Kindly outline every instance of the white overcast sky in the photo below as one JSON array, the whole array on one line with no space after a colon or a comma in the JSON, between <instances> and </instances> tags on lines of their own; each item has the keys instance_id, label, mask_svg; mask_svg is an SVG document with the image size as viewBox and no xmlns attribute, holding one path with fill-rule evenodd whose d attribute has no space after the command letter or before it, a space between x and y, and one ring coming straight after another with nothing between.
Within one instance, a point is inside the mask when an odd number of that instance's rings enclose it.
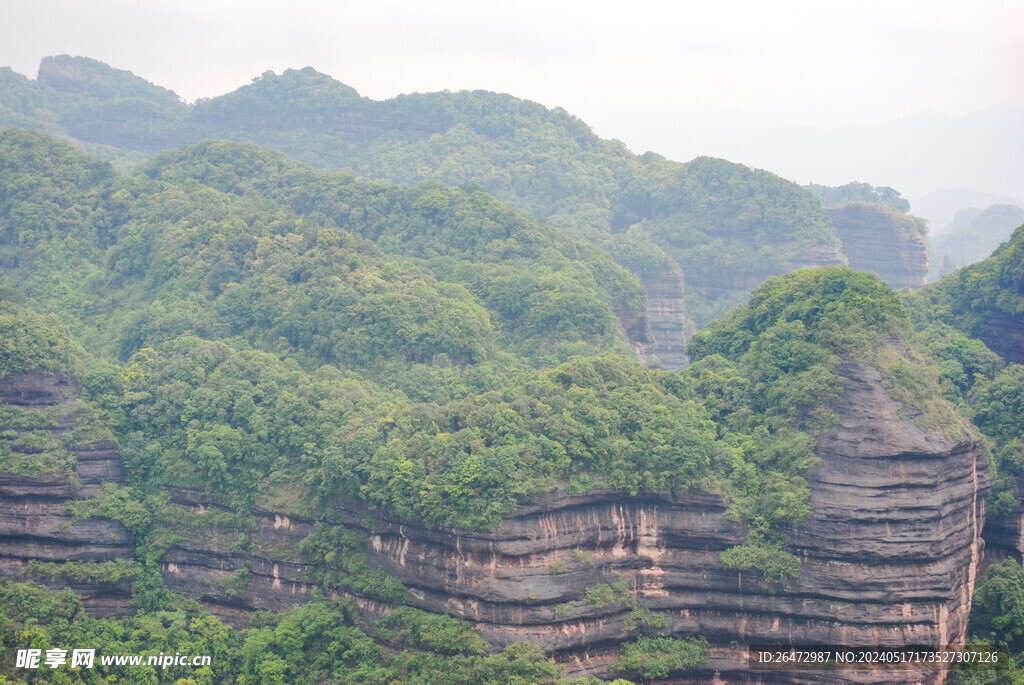
<instances>
[{"instance_id":1,"label":"white overcast sky","mask_svg":"<svg viewBox=\"0 0 1024 685\"><path fill-rule=\"evenodd\" d=\"M264 71L312 66L376 99L414 91L483 89L506 92L551 106L561 106L582 118L602 137L621 139L637 153L650 149L683 161L704 153L747 162L745 144L775 129L809 127L824 129L877 124L926 113L958 118L1005 102L1024 103L1024 0L709 0L702 2L561 2L557 0L502 2L420 0L361 2L305 0L2 0L0 7L0 64L34 78L41 57L56 54L84 55L127 69L192 101L236 89Z\"/></svg>"}]
</instances>

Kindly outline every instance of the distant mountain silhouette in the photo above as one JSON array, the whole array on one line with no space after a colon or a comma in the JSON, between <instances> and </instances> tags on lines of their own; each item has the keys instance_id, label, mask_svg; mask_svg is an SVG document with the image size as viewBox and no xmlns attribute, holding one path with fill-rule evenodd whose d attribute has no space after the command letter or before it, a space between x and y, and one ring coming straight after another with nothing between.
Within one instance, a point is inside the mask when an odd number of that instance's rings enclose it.
<instances>
[{"instance_id":1,"label":"distant mountain silhouette","mask_svg":"<svg viewBox=\"0 0 1024 685\"><path fill-rule=\"evenodd\" d=\"M979 212L984 208L997 204L1004 204L1024 208L1024 200L1015 197L970 191L962 188L945 188L911 200L911 212L929 220L929 232L933 237L959 227L952 223L961 209L973 208Z\"/></svg>"}]
</instances>

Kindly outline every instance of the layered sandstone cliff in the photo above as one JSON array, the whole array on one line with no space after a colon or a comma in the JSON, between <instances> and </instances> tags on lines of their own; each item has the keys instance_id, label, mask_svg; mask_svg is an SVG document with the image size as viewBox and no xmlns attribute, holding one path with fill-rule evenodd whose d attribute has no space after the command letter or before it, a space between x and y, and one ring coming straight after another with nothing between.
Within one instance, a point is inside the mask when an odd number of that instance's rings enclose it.
<instances>
[{"instance_id":1,"label":"layered sandstone cliff","mask_svg":"<svg viewBox=\"0 0 1024 685\"><path fill-rule=\"evenodd\" d=\"M1012 556L1020 563L1024 563L1024 507L1019 507L1007 516L987 518L983 534L986 544L986 557L984 561L985 568L1006 558ZM1024 478L1018 481L1018 488L1024 487Z\"/></svg>"},{"instance_id":2,"label":"layered sandstone cliff","mask_svg":"<svg viewBox=\"0 0 1024 685\"><path fill-rule=\"evenodd\" d=\"M86 608L94 616L122 616L131 613L130 600L131 580L126 578L112 581L68 581L35 572L31 563L101 562L134 558L134 539L121 523L105 519L73 520L67 509L68 500L92 497L98 493L103 482L123 482L124 472L116 444L108 440L97 442L83 441L72 445L71 458L51 472L28 475L0 471L0 579L33 580L55 587L69 586L81 597ZM35 373L9 375L0 380L0 405L15 418L25 412L37 412L35 434L52 437L56 443L64 443L63 437L75 428L73 404L78 395L77 385L66 376ZM0 432L8 431L7 451L19 451L17 437L30 431L22 427L0 426ZM38 412L48 409L53 420L48 422ZM63 407L65 412L51 411Z\"/></svg>"},{"instance_id":3,"label":"layered sandstone cliff","mask_svg":"<svg viewBox=\"0 0 1024 685\"><path fill-rule=\"evenodd\" d=\"M641 631L626 624L638 606L665 618L669 635L705 635L713 646L710 668L693 673L694 682L705 682L717 674L728 682L822 682L822 675L808 672L751 673L745 666L745 647L752 644L951 645L965 636L973 584L983 549L984 496L989 486L984 460L974 439L948 440L937 432L923 432L913 422L913 412L893 400L882 388L877 370L850 363L840 369L849 381L837 405L841 424L818 446L822 464L810 479L814 519L790 531L790 548L802 561L801 577L780 586L765 586L757 574L720 569L719 552L745 540L745 529L722 518L727 507L720 497L692 491L628 497L620 492L554 493L531 500L493 531L456 531L426 525L340 502L334 521L367 537L372 562L403 581L417 606L466 618L493 646L533 639L575 671L605 675L621 641ZM304 602L314 589L307 581L309 570L297 555L279 555L313 532L312 521L265 512L261 515L250 556L229 553L238 534L224 531L175 544L164 559L164 575L171 588L201 597L214 612L236 621L254 608L281 609ZM625 582L631 597L599 606L583 601L587 587ZM828 682L888 682L893 673L848 672L829 673ZM237 594L219 589L247 563L249 584ZM906 672L904 682L938 682L939 672ZM373 614L384 609L381 604L364 600L361 605Z\"/></svg>"},{"instance_id":4,"label":"layered sandstone cliff","mask_svg":"<svg viewBox=\"0 0 1024 685\"><path fill-rule=\"evenodd\" d=\"M843 253L834 242L817 242L810 245L790 260L790 266L792 270L823 267L835 264L842 264L846 262Z\"/></svg>"},{"instance_id":5,"label":"layered sandstone cliff","mask_svg":"<svg viewBox=\"0 0 1024 685\"><path fill-rule=\"evenodd\" d=\"M657 358L650 360L652 366L668 370L676 370L684 368L689 362L684 350L688 340L695 330L695 326L686 315L685 294L685 285L682 273L676 269L661 269L637 273L639 280L647 295L647 316L651 335L654 341L653 355ZM642 359L645 363L649 360Z\"/></svg>"},{"instance_id":6,"label":"layered sandstone cliff","mask_svg":"<svg viewBox=\"0 0 1024 685\"><path fill-rule=\"evenodd\" d=\"M923 228L917 220L887 206L858 203L854 203L842 207L825 209L842 243L842 248L851 269L873 272L895 289L906 287L917 288L925 284L929 266L928 250Z\"/></svg>"},{"instance_id":7,"label":"layered sandstone cliff","mask_svg":"<svg viewBox=\"0 0 1024 685\"><path fill-rule=\"evenodd\" d=\"M722 570L719 552L744 541L746 529L723 518L727 505L719 496L690 490L632 496L613 490L581 494L551 493L532 499L491 531L453 530L401 519L349 502L339 502L329 522L365 536L371 563L403 581L416 606L465 618L495 647L519 640L535 640L574 672L606 675L622 641L643 632L680 636L705 635L712 647L709 667L687 674L686 682L892 682L890 672L750 672L745 665L746 647L757 644L951 645L964 637L974 580L983 549L981 533L988 479L983 458L973 438L954 440L917 428L912 412L885 393L877 370L848 362L839 369L848 382L835 406L840 423L817 447L822 464L810 477L813 519L789 531L789 548L802 562L801 576L781 585L765 585L757 573ZM279 512L259 511L244 526L214 515L224 504L202 493L175 492L173 500L209 522L175 538L160 563L166 584L172 589L198 599L223 619L240 626L255 609L282 610L305 603L314 594L318 569L303 560L298 545L315 531L315 521ZM36 479L27 485L4 477L5 518L2 536L5 576L12 576L30 559L108 558L131 554L127 532L104 520L67 524L62 503L75 494L57 479ZM625 590L604 603L585 602L586 588L616 584ZM901 682L940 682L939 672L900 672ZM372 599L356 598L368 617L381 616L389 605ZM80 465L111 460L109 451L100 459L79 458L83 490L96 479ZM643 625L643 610L665 622L661 629ZM85 534L82 524L108 526Z\"/></svg>"}]
</instances>

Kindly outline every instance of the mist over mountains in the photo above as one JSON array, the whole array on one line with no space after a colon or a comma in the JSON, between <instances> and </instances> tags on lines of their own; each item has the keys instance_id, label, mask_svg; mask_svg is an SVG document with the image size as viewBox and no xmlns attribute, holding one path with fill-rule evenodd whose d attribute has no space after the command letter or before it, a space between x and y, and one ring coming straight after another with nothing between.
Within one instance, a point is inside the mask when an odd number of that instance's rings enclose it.
<instances>
[{"instance_id":1,"label":"mist over mountains","mask_svg":"<svg viewBox=\"0 0 1024 685\"><path fill-rule=\"evenodd\" d=\"M954 228L956 215L962 210L967 209L982 210L995 204L1011 205L1024 209L1024 201L1016 197L968 191L961 188L944 188L912 200L912 212L929 220L929 235L936 236Z\"/></svg>"},{"instance_id":2,"label":"mist over mountains","mask_svg":"<svg viewBox=\"0 0 1024 685\"><path fill-rule=\"evenodd\" d=\"M959 188L972 192L1008 196L1024 202L1024 162L1020 156L1024 146L1024 103L1012 102L964 116L953 118L932 114L923 114L881 124L835 128L803 128L783 129L745 143L742 150L736 149L730 159L771 169L786 177L800 181L836 185L855 179L898 188L907 198L916 198L944 188ZM916 203L912 203L912 210L930 219ZM945 225L931 220L934 229L940 230Z\"/></svg>"},{"instance_id":3,"label":"mist over mountains","mask_svg":"<svg viewBox=\"0 0 1024 685\"><path fill-rule=\"evenodd\" d=\"M932 232L941 231L953 216L944 212L932 213L925 195L944 189L961 189L965 192L1001 196L982 207L997 201L1023 205L1024 169L1019 152L1024 146L1024 102L1011 101L958 117L923 114L871 125L850 125L837 128L779 127L768 133L754 133L749 121L733 118L733 133L703 138L700 132L701 115L680 119L679 144L667 138L651 148L656 152L681 151L680 162L698 154L711 154L755 167L764 168L801 183L839 185L854 180L898 188L907 198L921 198L921 203L914 202L913 212L928 219ZM58 65L68 63L44 58L39 78L58 90L71 83ZM33 120L33 115L8 101L0 104L0 120L10 125ZM145 80L133 77L148 94L141 98L168 106L165 95L177 96L159 86L145 87ZM14 72L9 71L3 81L9 84ZM978 203L959 204L954 210ZM355 90L342 86L350 94L357 95ZM107 111L108 116L125 116L117 113ZM205 102L220 100L224 97L208 98ZM615 130L601 132L614 137Z\"/></svg>"}]
</instances>

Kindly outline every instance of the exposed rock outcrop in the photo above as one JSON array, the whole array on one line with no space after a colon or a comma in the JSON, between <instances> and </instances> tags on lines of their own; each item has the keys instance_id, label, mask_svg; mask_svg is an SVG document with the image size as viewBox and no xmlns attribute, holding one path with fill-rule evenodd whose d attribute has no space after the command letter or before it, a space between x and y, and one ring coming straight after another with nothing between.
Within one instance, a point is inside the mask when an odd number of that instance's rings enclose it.
<instances>
[{"instance_id":1,"label":"exposed rock outcrop","mask_svg":"<svg viewBox=\"0 0 1024 685\"><path fill-rule=\"evenodd\" d=\"M844 254L834 242L820 242L811 244L799 254L790 260L792 269L814 268L845 263Z\"/></svg>"},{"instance_id":2,"label":"exposed rock outcrop","mask_svg":"<svg viewBox=\"0 0 1024 685\"><path fill-rule=\"evenodd\" d=\"M635 351L638 360L643 364L649 365L656 346L649 320L650 312L649 299L648 308L644 310L634 309L627 307L613 305L615 316L626 338Z\"/></svg>"},{"instance_id":3,"label":"exposed rock outcrop","mask_svg":"<svg viewBox=\"0 0 1024 685\"><path fill-rule=\"evenodd\" d=\"M798 683L822 681L813 671L751 672L746 667L746 647L757 644L952 645L963 638L983 545L984 497L989 485L985 464L974 438L951 440L915 426L912 411L892 399L881 386L880 373L870 367L845 362L839 370L848 381L835 407L841 421L817 446L821 464L809 479L814 518L789 531L789 548L803 562L800 577L781 585L763 585L757 573L722 570L719 552L745 541L746 530L722 517L727 505L718 495L689 491L630 496L614 490L581 494L553 493L533 498L491 531L454 530L405 520L349 502L339 502L330 522L365 536L371 563L403 581L417 606L466 618L496 647L520 640L535 640L574 672L606 675L621 642L641 630L628 624L638 607L664 617L663 635L705 635L711 646L710 666L687 675L687 682L708 682L717 675L725 682ZM255 528L212 522L174 540L160 563L168 587L198 599L226 621L240 626L255 609L281 610L302 604L313 595L316 572L299 554L299 543L316 530L313 520L258 510ZM131 556L131 539L119 524L96 519L67 525L66 499L96 489L99 480L120 478L112 445L103 445L94 454L80 453L77 470L83 489L73 493L64 478L4 478L0 496L6 503L0 523L0 573L9 578L20 573L28 559L106 559ZM127 606L112 589L82 588L90 612L120 614ZM623 582L629 592L604 604L584 601L586 587ZM888 682L892 672L830 672L828 682ZM196 493L178 492L173 499L201 514L218 509L218 503ZM939 683L941 672L900 672L902 682ZM372 599L356 598L368 617L383 615L389 605Z\"/></svg>"},{"instance_id":4,"label":"exposed rock outcrop","mask_svg":"<svg viewBox=\"0 0 1024 685\"><path fill-rule=\"evenodd\" d=\"M851 268L873 272L895 289L906 287L917 288L925 284L929 266L928 250L923 230L917 220L887 206L855 203L841 207L826 209L839 237Z\"/></svg>"},{"instance_id":5,"label":"exposed rock outcrop","mask_svg":"<svg viewBox=\"0 0 1024 685\"><path fill-rule=\"evenodd\" d=\"M980 320L977 326L976 335L992 350L998 354L1008 363L1024 364L1024 316L1016 316L996 309L980 312Z\"/></svg>"},{"instance_id":6,"label":"exposed rock outcrop","mask_svg":"<svg viewBox=\"0 0 1024 685\"><path fill-rule=\"evenodd\" d=\"M30 579L55 587L69 586L64 582L33 574L29 562L106 561L134 558L134 539L121 523L104 519L73 520L66 507L70 499L90 497L98 493L103 482L123 482L124 472L116 444L108 442L75 446L73 474L70 478L65 465L51 473L36 475L19 475L15 473L0 473L0 578L22 580ZM0 380L0 402L17 410L35 410L69 404L79 395L77 386L67 376L34 373L8 375ZM121 616L131 613L130 600L131 580L124 579L112 582L77 582L69 585L81 597L86 608L94 616ZM58 438L75 427L73 419L67 419L45 428L38 429Z\"/></svg>"},{"instance_id":7,"label":"exposed rock outcrop","mask_svg":"<svg viewBox=\"0 0 1024 685\"><path fill-rule=\"evenodd\" d=\"M991 517L987 519L983 533L986 544L986 556L984 562L985 568L1006 558L1012 556L1020 563L1024 563L1024 507L1019 507L1009 515L1001 517ZM1024 482L1018 482L1018 488L1024 487Z\"/></svg>"},{"instance_id":8,"label":"exposed rock outcrop","mask_svg":"<svg viewBox=\"0 0 1024 685\"><path fill-rule=\"evenodd\" d=\"M20 373L12 373L0 379L0 402L22 408L51 406L61 404L71 404L79 395L77 387L71 379L62 374Z\"/></svg>"},{"instance_id":9,"label":"exposed rock outcrop","mask_svg":"<svg viewBox=\"0 0 1024 685\"><path fill-rule=\"evenodd\" d=\"M748 672L744 647L758 643L871 645L954 644L965 634L974 580L983 549L984 496L990 486L984 460L974 439L955 441L917 429L907 412L882 389L876 369L847 363L841 369L849 382L837 404L841 424L818 446L822 464L810 479L814 519L790 531L790 548L802 561L801 577L781 586L763 586L757 574L722 570L718 553L745 540L745 529L723 519L726 504L717 496L691 491L630 497L612 490L578 495L555 493L534 498L493 531L454 531L401 519L340 502L335 521L368 537L372 561L404 582L418 607L457 615L474 623L485 639L498 646L519 640L536 640L574 671L605 675L621 640L638 632L625 627L634 607L625 601L599 606L582 601L586 588L624 579L638 605L666 617L668 635L706 635L712 646L711 668L693 676L704 683L716 672L728 682L820 682L820 676L805 672ZM214 612L236 622L254 608L279 609L304 602L313 589L306 580L309 570L295 554L282 556L313 530L312 521L263 512L249 557L230 552L238 532L220 531L177 543L164 558L164 575L170 587L203 599ZM887 682L892 673L832 672L829 682ZM226 591L231 575L250 563L249 583L238 592ZM940 673L904 672L905 682L939 682ZM373 614L384 609L378 602L360 602Z\"/></svg>"},{"instance_id":10,"label":"exposed rock outcrop","mask_svg":"<svg viewBox=\"0 0 1024 685\"><path fill-rule=\"evenodd\" d=\"M637 273L647 296L647 316L651 334L655 343L653 353L657 358L649 365L668 370L677 370L685 367L688 363L688 358L685 353L686 344L696 327L686 314L684 277L681 272L675 269L662 269L654 271Z\"/></svg>"}]
</instances>

